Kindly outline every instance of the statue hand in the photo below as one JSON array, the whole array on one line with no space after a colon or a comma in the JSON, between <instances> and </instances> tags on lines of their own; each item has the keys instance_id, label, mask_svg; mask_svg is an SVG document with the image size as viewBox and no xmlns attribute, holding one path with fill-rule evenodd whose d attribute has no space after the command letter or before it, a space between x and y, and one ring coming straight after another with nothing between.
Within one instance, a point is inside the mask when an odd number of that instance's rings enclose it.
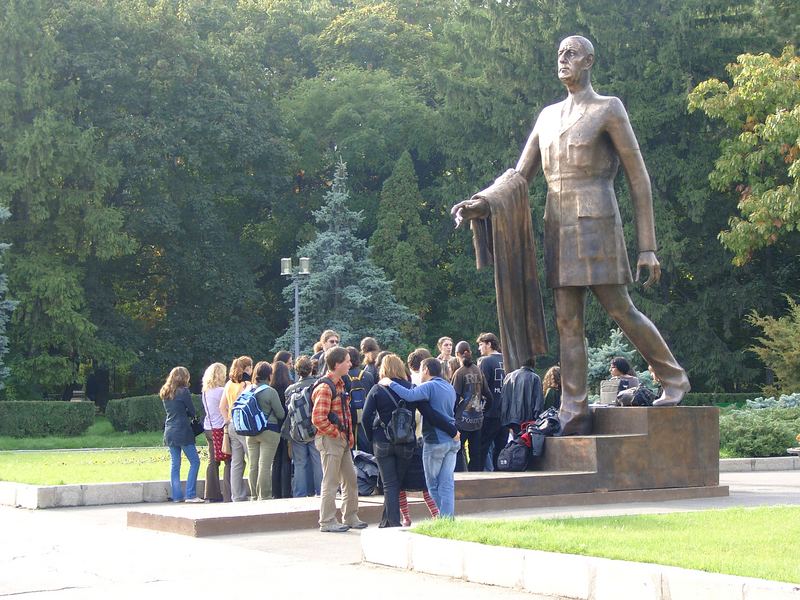
<instances>
[{"instance_id":1,"label":"statue hand","mask_svg":"<svg viewBox=\"0 0 800 600\"><path fill-rule=\"evenodd\" d=\"M639 281L642 268L647 268L649 272L649 276L644 284L644 288L647 289L660 280L661 271L660 264L654 252L652 251L648 251L644 252L640 252L637 263L637 268L635 281Z\"/></svg>"},{"instance_id":2,"label":"statue hand","mask_svg":"<svg viewBox=\"0 0 800 600\"><path fill-rule=\"evenodd\" d=\"M474 197L468 200L462 201L453 206L451 210L451 214L454 219L456 228L460 227L461 223L465 220L488 218L490 212L488 204L485 199L478 197Z\"/></svg>"}]
</instances>

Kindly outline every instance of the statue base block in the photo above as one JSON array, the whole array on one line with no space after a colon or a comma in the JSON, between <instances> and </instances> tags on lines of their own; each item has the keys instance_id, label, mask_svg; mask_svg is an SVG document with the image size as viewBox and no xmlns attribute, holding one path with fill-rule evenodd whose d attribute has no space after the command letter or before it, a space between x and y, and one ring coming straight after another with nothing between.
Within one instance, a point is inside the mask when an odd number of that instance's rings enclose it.
<instances>
[{"instance_id":1,"label":"statue base block","mask_svg":"<svg viewBox=\"0 0 800 600\"><path fill-rule=\"evenodd\" d=\"M529 471L516 473L456 473L456 498L461 500L483 498L493 498L681 488L719 488L719 409L715 407L604 407L592 408L593 435L547 438L544 456L533 460Z\"/></svg>"}]
</instances>

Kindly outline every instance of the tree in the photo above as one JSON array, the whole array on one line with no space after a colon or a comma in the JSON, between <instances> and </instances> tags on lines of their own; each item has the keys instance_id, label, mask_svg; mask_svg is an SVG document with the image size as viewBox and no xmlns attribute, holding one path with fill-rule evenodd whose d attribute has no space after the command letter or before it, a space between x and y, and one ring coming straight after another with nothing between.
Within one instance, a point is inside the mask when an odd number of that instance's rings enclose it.
<instances>
[{"instance_id":1,"label":"tree","mask_svg":"<svg viewBox=\"0 0 800 600\"><path fill-rule=\"evenodd\" d=\"M296 86L282 104L293 124L291 136L296 140L300 162L309 193L317 194L339 155L350 165L349 181L354 207L365 210L366 236L374 230L374 209L382 182L391 174L396 158L407 149L419 160L427 160L436 146L436 124L433 112L412 82L382 70L367 71L349 65L305 81Z\"/></svg>"},{"instance_id":2,"label":"tree","mask_svg":"<svg viewBox=\"0 0 800 600\"><path fill-rule=\"evenodd\" d=\"M323 206L313 213L319 228L316 238L298 250L298 255L310 257L312 274L302 286L300 294L300 307L302 318L300 334L301 348L310 349L322 330L332 328L339 332L344 343L357 346L361 338L368 336L375 337L383 347L406 348L407 342L402 338L401 329L413 322L414 317L406 307L397 302L383 270L376 266L368 256L366 241L357 237L355 233L363 217L361 213L350 210L346 164L340 160L336 169L331 189L326 193ZM275 343L273 350L292 347L294 330L290 327ZM294 286L285 287L284 295L287 300L293 299Z\"/></svg>"},{"instance_id":3,"label":"tree","mask_svg":"<svg viewBox=\"0 0 800 600\"><path fill-rule=\"evenodd\" d=\"M12 243L8 256L9 286L18 304L12 318L10 331L13 386L29 398L41 392L40 385L51 391L75 382L80 365L97 358L130 358L124 347L103 340L91 313L85 285L89 263L106 262L134 251L134 242L122 228L124 215L107 201L107 194L117 183L120 173L119 165L102 152L99 132L88 123L78 121L84 106L79 97L79 80L60 74L56 68L63 51L47 21L46 3L39 0L6 2L0 10L0 198L12 213L1 234Z\"/></svg>"},{"instance_id":4,"label":"tree","mask_svg":"<svg viewBox=\"0 0 800 600\"><path fill-rule=\"evenodd\" d=\"M749 347L775 375L777 392L790 393L800 391L800 305L787 295L788 311L784 316L777 318L769 316L762 316L755 312L751 313L748 317L749 322L762 330L763 335L757 338L759 344Z\"/></svg>"},{"instance_id":5,"label":"tree","mask_svg":"<svg viewBox=\"0 0 800 600\"><path fill-rule=\"evenodd\" d=\"M69 0L68 8L58 13L58 38L67 50L59 60L62 71L80 82L85 114L102 134L105 153L121 166L118 182L108 191L109 200L125 214L125 228L140 242L140 251L93 270L93 310L104 318L106 332L135 346L139 359L130 373L139 386L154 386L175 364L184 364L196 373L215 360L226 362L233 356L264 351L284 322L271 307L280 302L281 281L276 272L279 259L295 241L290 196L292 151L286 139L282 114L276 106L277 83L265 61L265 50L255 26L267 26L256 19L253 7L240 11L225 0L180 2L130 2Z\"/></svg>"},{"instance_id":6,"label":"tree","mask_svg":"<svg viewBox=\"0 0 800 600\"><path fill-rule=\"evenodd\" d=\"M2 269L2 257L8 248L9 244L0 244L0 391L5 387L4 379L8 376L9 370L5 365L3 360L8 351L8 338L6 334L8 323L12 312L16 304L7 298L7 277L5 273ZM6 221L10 215L9 210L0 204L0 222Z\"/></svg>"},{"instance_id":7,"label":"tree","mask_svg":"<svg viewBox=\"0 0 800 600\"><path fill-rule=\"evenodd\" d=\"M393 288L396 298L422 320L430 311L431 303L437 295L437 280L435 267L441 253L428 227L422 223L421 212L426 204L420 193L412 159L408 152L404 152L398 161L391 176L384 182L378 210L377 227L369 242L370 256L377 266L381 267L393 281Z\"/></svg>"},{"instance_id":8,"label":"tree","mask_svg":"<svg viewBox=\"0 0 800 600\"><path fill-rule=\"evenodd\" d=\"M616 357L624 357L634 369L640 371L636 367L641 365L641 357L631 345L620 329L611 329L609 338L605 343L597 347L589 347L588 352L588 378L590 387L594 388L601 381L609 378L609 366L612 359Z\"/></svg>"},{"instance_id":9,"label":"tree","mask_svg":"<svg viewBox=\"0 0 800 600\"><path fill-rule=\"evenodd\" d=\"M360 6L353 7L341 13L320 34L318 40L319 53L318 62L323 68L338 67L350 65L365 69L384 69L396 75L407 75L419 79L420 67L431 44L432 34L423 26L410 23L400 17L396 6L388 2L368 2Z\"/></svg>"},{"instance_id":10,"label":"tree","mask_svg":"<svg viewBox=\"0 0 800 600\"><path fill-rule=\"evenodd\" d=\"M779 239L800 228L800 60L793 46L786 46L780 56L743 54L726 67L733 80L732 86L713 78L700 83L689 95L689 111L701 110L711 117L722 119L731 130L740 132L735 138L722 141L721 154L709 179L715 188L724 192L735 190L739 197L738 207L740 215L731 217L728 230L722 232L719 237L725 247L734 252L734 264L741 265L749 261L755 251L775 243Z\"/></svg>"}]
</instances>

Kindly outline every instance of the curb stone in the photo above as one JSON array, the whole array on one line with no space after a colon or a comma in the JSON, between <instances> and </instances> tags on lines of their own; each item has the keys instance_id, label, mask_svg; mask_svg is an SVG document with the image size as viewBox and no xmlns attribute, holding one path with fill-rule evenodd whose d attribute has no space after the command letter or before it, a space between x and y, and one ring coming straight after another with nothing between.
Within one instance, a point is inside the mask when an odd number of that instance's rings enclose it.
<instances>
[{"instance_id":1,"label":"curb stone","mask_svg":"<svg viewBox=\"0 0 800 600\"><path fill-rule=\"evenodd\" d=\"M404 529L374 529L361 532L362 561L401 569L467 580L472 582L524 590L542 598L582 600L694 600L701 597L717 600L800 600L800 585L753 578L704 572L676 567L584 556L488 546L471 542L463 542L419 535Z\"/></svg>"},{"instance_id":2,"label":"curb stone","mask_svg":"<svg viewBox=\"0 0 800 600\"><path fill-rule=\"evenodd\" d=\"M32 509L59 507L86 506L159 502L167 502L170 490L169 481L61 485L57 486L43 486L4 481L0 481L0 505ZM783 471L800 470L800 456L769 458L719 459L719 473ZM198 494L202 494L204 481L198 478Z\"/></svg>"}]
</instances>

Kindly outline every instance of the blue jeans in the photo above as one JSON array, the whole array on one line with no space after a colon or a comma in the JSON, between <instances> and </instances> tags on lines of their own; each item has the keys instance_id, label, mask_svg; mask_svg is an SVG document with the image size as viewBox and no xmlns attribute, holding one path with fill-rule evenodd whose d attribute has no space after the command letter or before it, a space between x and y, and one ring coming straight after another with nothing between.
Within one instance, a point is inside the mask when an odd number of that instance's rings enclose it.
<instances>
[{"instance_id":1,"label":"blue jeans","mask_svg":"<svg viewBox=\"0 0 800 600\"><path fill-rule=\"evenodd\" d=\"M292 480L292 497L303 497L321 494L322 468L320 454L313 442L304 443L292 441L292 460L294 467L294 472Z\"/></svg>"},{"instance_id":2,"label":"blue jeans","mask_svg":"<svg viewBox=\"0 0 800 600\"><path fill-rule=\"evenodd\" d=\"M431 444L426 442L423 447L423 463L428 490L439 508L441 516L454 516L454 474L456 459L461 447L460 442L452 440L441 444Z\"/></svg>"},{"instance_id":3,"label":"blue jeans","mask_svg":"<svg viewBox=\"0 0 800 600\"><path fill-rule=\"evenodd\" d=\"M196 497L196 483L200 465L200 461L196 447L193 443L182 447L174 446L169 446L171 461L171 470L170 474L171 486L171 497L173 501L180 501L184 499L181 487L180 471L181 463L181 451L185 454L190 464L186 485L186 499L191 499Z\"/></svg>"}]
</instances>

